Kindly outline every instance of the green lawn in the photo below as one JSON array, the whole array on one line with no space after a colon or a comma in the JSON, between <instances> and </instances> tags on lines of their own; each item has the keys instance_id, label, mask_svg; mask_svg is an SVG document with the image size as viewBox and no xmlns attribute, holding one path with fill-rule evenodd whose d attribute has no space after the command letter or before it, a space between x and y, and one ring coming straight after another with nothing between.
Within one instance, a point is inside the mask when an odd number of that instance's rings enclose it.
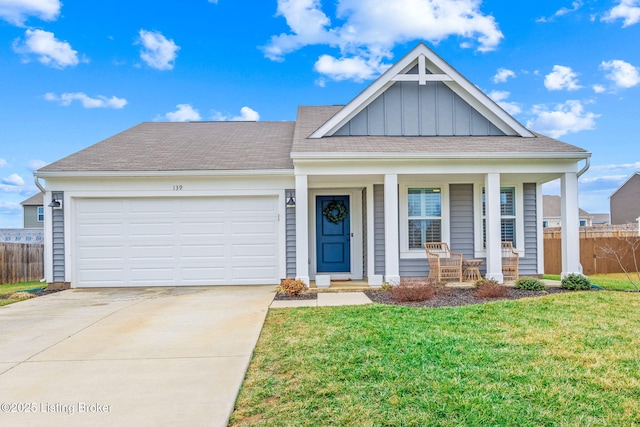
<instances>
[{"instance_id":1,"label":"green lawn","mask_svg":"<svg viewBox=\"0 0 640 427\"><path fill-rule=\"evenodd\" d=\"M46 287L46 284L40 283L38 280L33 282L25 282L14 284L0 284L0 295L10 295L16 292L37 288ZM0 306L7 305L21 300L9 299L0 299Z\"/></svg>"},{"instance_id":2,"label":"green lawn","mask_svg":"<svg viewBox=\"0 0 640 427\"><path fill-rule=\"evenodd\" d=\"M608 274L597 274L588 276L591 283L609 290L639 290L632 285L624 273L612 273ZM561 281L560 275L543 275L544 279ZM636 272L631 272L631 277L637 285L640 283L640 278Z\"/></svg>"},{"instance_id":3,"label":"green lawn","mask_svg":"<svg viewBox=\"0 0 640 427\"><path fill-rule=\"evenodd\" d=\"M418 309L381 305L270 310L257 347L229 425L304 426L640 426L640 334L636 333L640 320L640 294L609 292L576 292L529 299L455 308Z\"/></svg>"}]
</instances>

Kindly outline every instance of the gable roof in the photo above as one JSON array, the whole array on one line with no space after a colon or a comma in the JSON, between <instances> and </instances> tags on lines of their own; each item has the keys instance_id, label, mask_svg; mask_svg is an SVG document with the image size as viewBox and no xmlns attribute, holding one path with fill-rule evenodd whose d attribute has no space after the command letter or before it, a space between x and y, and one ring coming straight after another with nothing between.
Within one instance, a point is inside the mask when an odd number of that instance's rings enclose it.
<instances>
[{"instance_id":1,"label":"gable roof","mask_svg":"<svg viewBox=\"0 0 640 427\"><path fill-rule=\"evenodd\" d=\"M442 82L446 85L456 94L492 123L506 135L524 137L531 137L535 135L507 113L483 92L470 82L427 46L423 43L419 43L416 47L391 67L355 98L328 120L310 134L309 138L321 138L334 135L339 129L375 100L396 82L401 81L417 81L420 85L436 81ZM417 67L417 74L411 71Z\"/></svg>"},{"instance_id":2,"label":"gable roof","mask_svg":"<svg viewBox=\"0 0 640 427\"><path fill-rule=\"evenodd\" d=\"M615 195L624 187L629 183L635 178L640 176L640 172L635 172L621 185L609 196L610 199Z\"/></svg>"},{"instance_id":3,"label":"gable roof","mask_svg":"<svg viewBox=\"0 0 640 427\"><path fill-rule=\"evenodd\" d=\"M543 217L561 217L561 196L553 195L543 195ZM587 217L591 215L586 211L580 208L579 209L579 217Z\"/></svg>"},{"instance_id":4,"label":"gable roof","mask_svg":"<svg viewBox=\"0 0 640 427\"><path fill-rule=\"evenodd\" d=\"M184 123L144 122L85 149L44 167L37 172L38 176L51 172L86 172L91 171L114 172L153 171L176 171L261 170L283 170L294 169L289 155L293 138L294 122L188 122Z\"/></svg>"},{"instance_id":5,"label":"gable roof","mask_svg":"<svg viewBox=\"0 0 640 427\"><path fill-rule=\"evenodd\" d=\"M21 205L26 206L42 206L44 198L43 197L43 192L39 192L27 199L22 202L21 201Z\"/></svg>"},{"instance_id":6,"label":"gable roof","mask_svg":"<svg viewBox=\"0 0 640 427\"><path fill-rule=\"evenodd\" d=\"M583 159L590 157L590 153L583 149L536 133L525 141L519 136L350 136L334 136L314 139L309 136L323 124L340 112L342 106L314 107L302 107L298 109L291 156L295 159L324 157L345 158L373 157L388 158L498 158L560 158Z\"/></svg>"}]
</instances>

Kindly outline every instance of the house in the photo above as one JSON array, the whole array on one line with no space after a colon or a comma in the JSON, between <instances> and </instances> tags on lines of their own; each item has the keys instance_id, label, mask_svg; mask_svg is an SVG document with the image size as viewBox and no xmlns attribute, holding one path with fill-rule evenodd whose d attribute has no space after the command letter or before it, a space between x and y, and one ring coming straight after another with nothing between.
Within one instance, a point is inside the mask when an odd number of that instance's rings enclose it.
<instances>
[{"instance_id":1,"label":"house","mask_svg":"<svg viewBox=\"0 0 640 427\"><path fill-rule=\"evenodd\" d=\"M23 228L44 228L44 216L43 193L40 192L21 202L23 209Z\"/></svg>"},{"instance_id":2,"label":"house","mask_svg":"<svg viewBox=\"0 0 640 427\"><path fill-rule=\"evenodd\" d=\"M229 122L143 123L36 171L36 181L54 207L45 209L45 232L47 248L46 281L68 283L71 287L248 284L277 284L283 277L296 277L307 283L315 279L365 280L372 286L399 282L401 277L427 276L429 267L422 244L428 241L444 241L467 258L482 259L481 273L502 282L501 241L512 241L520 256L520 275L543 274L542 183L561 179L563 274L579 272L578 176L587 170L590 152L528 130L424 44L418 45L345 106L300 106L295 122Z\"/></svg>"},{"instance_id":3,"label":"house","mask_svg":"<svg viewBox=\"0 0 640 427\"><path fill-rule=\"evenodd\" d=\"M543 195L543 227L560 227L562 222L561 207L561 197L554 195ZM595 217L579 207L579 226L590 226L594 225L593 220Z\"/></svg>"},{"instance_id":4,"label":"house","mask_svg":"<svg viewBox=\"0 0 640 427\"><path fill-rule=\"evenodd\" d=\"M609 197L610 201L611 224L618 225L636 223L640 217L640 172L637 172L632 175Z\"/></svg>"}]
</instances>

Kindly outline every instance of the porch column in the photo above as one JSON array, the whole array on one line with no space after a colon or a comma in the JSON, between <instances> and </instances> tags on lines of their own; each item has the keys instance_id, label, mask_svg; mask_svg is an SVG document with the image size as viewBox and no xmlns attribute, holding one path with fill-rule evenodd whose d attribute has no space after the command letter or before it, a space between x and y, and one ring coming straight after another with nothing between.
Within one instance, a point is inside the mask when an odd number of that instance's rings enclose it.
<instances>
[{"instance_id":1,"label":"porch column","mask_svg":"<svg viewBox=\"0 0 640 427\"><path fill-rule=\"evenodd\" d=\"M384 209L385 231L385 281L390 284L396 285L400 283L399 266L399 242L398 189L398 179L397 174L387 174L384 178Z\"/></svg>"},{"instance_id":2,"label":"porch column","mask_svg":"<svg viewBox=\"0 0 640 427\"><path fill-rule=\"evenodd\" d=\"M504 278L502 271L501 242L501 214L500 191L500 173L490 173L485 176L485 211L486 233L486 251L487 255L486 260L487 268L486 277L497 281L503 284Z\"/></svg>"},{"instance_id":3,"label":"porch column","mask_svg":"<svg viewBox=\"0 0 640 427\"><path fill-rule=\"evenodd\" d=\"M561 218L562 260L562 278L572 273L577 273L582 274L582 267L580 263L579 215L578 200L578 178L576 172L566 173L561 177Z\"/></svg>"},{"instance_id":4,"label":"porch column","mask_svg":"<svg viewBox=\"0 0 640 427\"><path fill-rule=\"evenodd\" d=\"M302 280L308 287L310 282L309 273L309 229L308 212L309 208L308 193L308 175L295 175L295 182L296 206L296 279Z\"/></svg>"}]
</instances>

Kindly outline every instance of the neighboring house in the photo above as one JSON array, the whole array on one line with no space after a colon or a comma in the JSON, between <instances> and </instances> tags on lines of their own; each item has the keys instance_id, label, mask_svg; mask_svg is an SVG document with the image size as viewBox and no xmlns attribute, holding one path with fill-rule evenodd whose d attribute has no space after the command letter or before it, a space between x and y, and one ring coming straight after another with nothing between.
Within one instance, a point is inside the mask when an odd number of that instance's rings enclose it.
<instances>
[{"instance_id":1,"label":"neighboring house","mask_svg":"<svg viewBox=\"0 0 640 427\"><path fill-rule=\"evenodd\" d=\"M21 203L23 210L23 228L44 228L44 216L43 193L38 191L38 193L22 202Z\"/></svg>"},{"instance_id":2,"label":"neighboring house","mask_svg":"<svg viewBox=\"0 0 640 427\"><path fill-rule=\"evenodd\" d=\"M606 225L610 225L611 223L610 218L610 214L608 213L593 213L595 214L590 214L592 217L592 224L593 226Z\"/></svg>"},{"instance_id":3,"label":"neighboring house","mask_svg":"<svg viewBox=\"0 0 640 427\"><path fill-rule=\"evenodd\" d=\"M554 195L543 195L543 227L560 227L562 223L561 206L561 197ZM578 209L579 215L579 226L593 226L593 215L580 208Z\"/></svg>"},{"instance_id":4,"label":"neighboring house","mask_svg":"<svg viewBox=\"0 0 640 427\"><path fill-rule=\"evenodd\" d=\"M9 243L32 244L44 244L44 239L43 234L44 230L41 228L27 228L29 229L12 228L10 229L0 229L0 242Z\"/></svg>"},{"instance_id":5,"label":"neighboring house","mask_svg":"<svg viewBox=\"0 0 640 427\"><path fill-rule=\"evenodd\" d=\"M640 172L636 172L610 196L611 225L619 225L633 223L637 222L640 215Z\"/></svg>"},{"instance_id":6,"label":"neighboring house","mask_svg":"<svg viewBox=\"0 0 640 427\"><path fill-rule=\"evenodd\" d=\"M579 272L578 180L590 153L580 148L529 131L425 45L421 43L345 106L299 107L296 122L237 122L143 123L41 169L34 174L46 193L45 203L56 200L61 206L45 209L47 256L46 279L50 282L68 282L72 287L246 284L276 284L284 277L296 277L308 283L323 274L339 280L367 280L369 284L398 283L401 277L427 276L429 267L422 244L427 241L443 241L466 258L482 258L481 273L502 282L501 240L512 241L520 254L520 275L543 274L542 184L560 177L565 215L562 222L563 274Z\"/></svg>"}]
</instances>

